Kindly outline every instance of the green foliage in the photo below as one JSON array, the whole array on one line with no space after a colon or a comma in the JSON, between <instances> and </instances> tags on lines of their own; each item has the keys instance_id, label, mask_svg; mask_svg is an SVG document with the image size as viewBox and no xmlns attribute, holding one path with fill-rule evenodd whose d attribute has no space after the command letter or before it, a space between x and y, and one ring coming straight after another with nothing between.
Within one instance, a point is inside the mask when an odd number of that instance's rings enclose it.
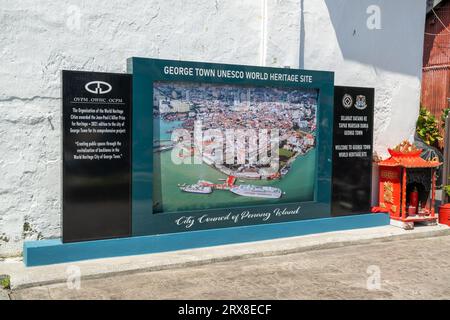
<instances>
[{"instance_id":1,"label":"green foliage","mask_svg":"<svg viewBox=\"0 0 450 320\"><path fill-rule=\"evenodd\" d=\"M446 195L450 197L450 185L445 185L443 188L444 192L445 190Z\"/></svg>"},{"instance_id":2,"label":"green foliage","mask_svg":"<svg viewBox=\"0 0 450 320\"><path fill-rule=\"evenodd\" d=\"M445 120L448 115L450 111L450 107L448 108L447 108L442 111L441 120L442 123L441 124L442 128L445 128Z\"/></svg>"},{"instance_id":3,"label":"green foliage","mask_svg":"<svg viewBox=\"0 0 450 320\"><path fill-rule=\"evenodd\" d=\"M6 275L0 275L0 288L6 289L10 289L10 276Z\"/></svg>"},{"instance_id":4,"label":"green foliage","mask_svg":"<svg viewBox=\"0 0 450 320\"><path fill-rule=\"evenodd\" d=\"M283 149L285 148L280 148L279 151L279 157L283 157L288 159L292 157L294 154L295 153L289 150Z\"/></svg>"},{"instance_id":5,"label":"green foliage","mask_svg":"<svg viewBox=\"0 0 450 320\"><path fill-rule=\"evenodd\" d=\"M443 190L449 198L450 196L450 184L445 185L443 186ZM447 184L450 180L450 177L447 178Z\"/></svg>"},{"instance_id":6,"label":"green foliage","mask_svg":"<svg viewBox=\"0 0 450 320\"><path fill-rule=\"evenodd\" d=\"M431 112L422 107L421 106L418 119L416 125L416 130L420 138L424 140L424 142L431 146L437 146L437 143L443 139L439 131L439 125L437 120L435 116L430 113Z\"/></svg>"}]
</instances>

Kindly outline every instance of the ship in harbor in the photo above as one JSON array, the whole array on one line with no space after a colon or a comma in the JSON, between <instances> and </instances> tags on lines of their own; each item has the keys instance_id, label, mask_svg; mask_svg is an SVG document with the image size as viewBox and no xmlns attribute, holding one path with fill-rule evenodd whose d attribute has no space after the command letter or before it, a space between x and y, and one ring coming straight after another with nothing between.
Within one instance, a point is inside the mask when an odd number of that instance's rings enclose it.
<instances>
[{"instance_id":1,"label":"ship in harbor","mask_svg":"<svg viewBox=\"0 0 450 320\"><path fill-rule=\"evenodd\" d=\"M230 188L230 191L238 195L243 196L249 197L270 198L280 198L282 194L282 193L281 189L274 187L267 186L247 185L237 185L239 186L234 186Z\"/></svg>"},{"instance_id":2,"label":"ship in harbor","mask_svg":"<svg viewBox=\"0 0 450 320\"><path fill-rule=\"evenodd\" d=\"M179 185L180 190L185 192L203 194L208 194L212 193L212 188L209 186L202 185L198 184L193 184L189 185L183 184L185 185Z\"/></svg>"},{"instance_id":3,"label":"ship in harbor","mask_svg":"<svg viewBox=\"0 0 450 320\"><path fill-rule=\"evenodd\" d=\"M178 185L181 191L192 193L208 194L213 192L213 190L221 190L230 191L235 194L242 196L248 197L269 198L277 199L281 197L283 193L281 189L275 187L267 186L261 186L244 184L240 185L235 185L235 181L237 180L235 176L228 176L228 179L219 179L225 182L221 183L214 183L204 180L199 180L196 184L186 185L187 184Z\"/></svg>"}]
</instances>

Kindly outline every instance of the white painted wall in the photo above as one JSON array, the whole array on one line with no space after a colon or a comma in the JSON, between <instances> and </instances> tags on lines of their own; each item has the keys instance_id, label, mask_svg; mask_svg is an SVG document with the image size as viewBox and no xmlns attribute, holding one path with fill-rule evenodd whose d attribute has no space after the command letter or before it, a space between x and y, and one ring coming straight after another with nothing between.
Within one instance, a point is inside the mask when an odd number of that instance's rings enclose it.
<instances>
[{"instance_id":1,"label":"white painted wall","mask_svg":"<svg viewBox=\"0 0 450 320\"><path fill-rule=\"evenodd\" d=\"M256 0L250 1L198 0L190 1L162 0L113 1L109 0L86 1L64 0L59 1L41 0L0 0L0 256L20 254L23 239L50 238L60 236L61 188L61 173L60 69L68 69L124 72L126 58L133 56L256 65L301 67L308 69L331 70L336 72L336 84L376 87L375 150L380 152L404 139L412 138L419 103L425 0ZM369 30L366 25L368 5L377 4L381 10L381 30Z\"/></svg>"}]
</instances>

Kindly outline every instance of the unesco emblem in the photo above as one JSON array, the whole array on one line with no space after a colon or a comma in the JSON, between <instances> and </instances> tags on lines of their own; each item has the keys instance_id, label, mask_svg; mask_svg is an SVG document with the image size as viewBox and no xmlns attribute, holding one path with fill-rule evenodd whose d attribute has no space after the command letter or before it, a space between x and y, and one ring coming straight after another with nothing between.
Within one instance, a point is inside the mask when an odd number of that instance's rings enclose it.
<instances>
[{"instance_id":1,"label":"unesco emblem","mask_svg":"<svg viewBox=\"0 0 450 320\"><path fill-rule=\"evenodd\" d=\"M343 96L342 103L345 108L349 108L353 105L353 101L352 97L348 94L346 94Z\"/></svg>"},{"instance_id":2,"label":"unesco emblem","mask_svg":"<svg viewBox=\"0 0 450 320\"><path fill-rule=\"evenodd\" d=\"M366 98L364 95L357 95L356 98L355 104L355 108L362 110L366 108L367 107Z\"/></svg>"},{"instance_id":3,"label":"unesco emblem","mask_svg":"<svg viewBox=\"0 0 450 320\"><path fill-rule=\"evenodd\" d=\"M85 89L89 92L96 94L105 94L111 91L112 90L112 86L108 83L103 81L91 81L85 85Z\"/></svg>"}]
</instances>

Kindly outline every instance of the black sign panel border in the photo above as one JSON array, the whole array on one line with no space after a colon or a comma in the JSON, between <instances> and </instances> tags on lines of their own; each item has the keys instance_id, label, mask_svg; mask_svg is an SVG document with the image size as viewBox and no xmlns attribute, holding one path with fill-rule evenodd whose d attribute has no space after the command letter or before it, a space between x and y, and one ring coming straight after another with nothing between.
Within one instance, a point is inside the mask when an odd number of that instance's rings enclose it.
<instances>
[{"instance_id":1,"label":"black sign panel border","mask_svg":"<svg viewBox=\"0 0 450 320\"><path fill-rule=\"evenodd\" d=\"M332 216L340 216L369 213L371 212L372 168L373 144L373 128L374 116L375 92L374 88L345 86L335 86L334 91L334 113L333 136L333 166L332 185ZM366 121L341 120L341 116L362 116L368 117ZM361 123L367 124L369 128L359 128ZM361 156L360 152L367 152L367 156ZM357 148L355 149L350 146L362 146L362 149ZM363 147L370 144L370 151ZM350 123L353 127L345 127ZM353 152L357 156L350 156ZM348 157L345 157L345 153L348 153Z\"/></svg>"},{"instance_id":2,"label":"black sign panel border","mask_svg":"<svg viewBox=\"0 0 450 320\"><path fill-rule=\"evenodd\" d=\"M131 166L132 76L128 74L63 70L61 74L62 78L62 150L63 154L62 165L62 236L63 242L69 242L106 239L131 236ZM96 147L88 144L109 141L109 146L97 149L105 152L88 152ZM93 116L110 120L105 120L105 127L93 126ZM75 133L78 128L97 128L94 133ZM126 132L119 135L120 130L116 125L122 125ZM88 109L102 110L105 113L89 112ZM88 160L88 158L104 156L104 159ZM99 128L104 128L106 132L101 133ZM107 152L114 149L118 152ZM75 119L70 119L75 115Z\"/></svg>"}]
</instances>

